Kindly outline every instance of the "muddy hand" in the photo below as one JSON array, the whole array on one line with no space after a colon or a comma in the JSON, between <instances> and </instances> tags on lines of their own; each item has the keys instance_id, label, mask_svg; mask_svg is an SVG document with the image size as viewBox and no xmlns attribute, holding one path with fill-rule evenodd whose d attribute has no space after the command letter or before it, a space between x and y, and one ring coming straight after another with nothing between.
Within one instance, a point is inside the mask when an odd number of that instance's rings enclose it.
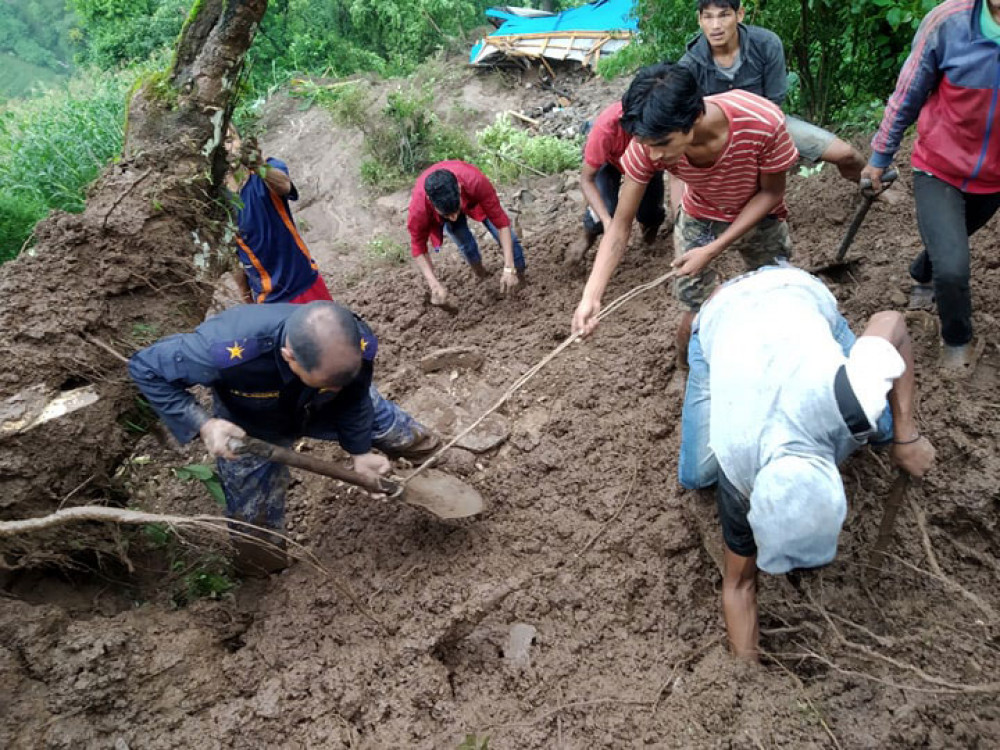
<instances>
[{"instance_id":1,"label":"muddy hand","mask_svg":"<svg viewBox=\"0 0 1000 750\"><path fill-rule=\"evenodd\" d=\"M231 448L229 443L231 439L238 441L246 436L245 431L236 424L220 418L211 418L204 423L200 429L199 433L207 449L212 456L231 460L235 460L239 457Z\"/></svg>"},{"instance_id":2,"label":"muddy hand","mask_svg":"<svg viewBox=\"0 0 1000 750\"><path fill-rule=\"evenodd\" d=\"M391 463L385 456L370 452L369 453L352 456L353 470L367 480L375 484L378 483L381 477L389 473L391 469ZM385 497L379 493L370 493L374 496Z\"/></svg>"},{"instance_id":3,"label":"muddy hand","mask_svg":"<svg viewBox=\"0 0 1000 750\"><path fill-rule=\"evenodd\" d=\"M434 306L443 307L448 306L449 302L447 290L441 284L431 289L430 303Z\"/></svg>"},{"instance_id":4,"label":"muddy hand","mask_svg":"<svg viewBox=\"0 0 1000 750\"><path fill-rule=\"evenodd\" d=\"M921 478L932 468L936 454L935 448L926 437L920 437L915 443L894 444L890 455L895 464L915 478Z\"/></svg>"},{"instance_id":5,"label":"muddy hand","mask_svg":"<svg viewBox=\"0 0 1000 750\"><path fill-rule=\"evenodd\" d=\"M520 282L514 268L504 268L501 274L500 283L500 291L502 295L506 295L512 292L518 287Z\"/></svg>"},{"instance_id":6,"label":"muddy hand","mask_svg":"<svg viewBox=\"0 0 1000 750\"><path fill-rule=\"evenodd\" d=\"M598 324L598 317L601 307L599 301L591 301L585 298L579 303L572 320L572 333L579 334L584 337L589 336L596 328Z\"/></svg>"}]
</instances>

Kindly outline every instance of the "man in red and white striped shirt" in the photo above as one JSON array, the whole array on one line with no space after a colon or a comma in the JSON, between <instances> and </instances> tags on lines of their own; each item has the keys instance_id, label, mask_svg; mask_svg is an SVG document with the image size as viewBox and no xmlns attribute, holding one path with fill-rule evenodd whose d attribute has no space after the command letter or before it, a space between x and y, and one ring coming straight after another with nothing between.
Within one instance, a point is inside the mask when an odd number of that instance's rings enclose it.
<instances>
[{"instance_id":1,"label":"man in red and white striped shirt","mask_svg":"<svg viewBox=\"0 0 1000 750\"><path fill-rule=\"evenodd\" d=\"M787 132L782 111L766 99L738 90L703 98L694 77L686 68L665 62L640 70L623 98L622 127L634 136L621 159L623 182L612 224L602 239L592 271L573 319L573 330L589 334L596 327L601 297L625 250L633 221L647 184L658 170L666 170L686 184L683 200L675 222L675 267L680 277L674 291L687 308L677 332L677 358L686 363L687 347L695 314L717 284L718 274L707 266L728 247L737 246L749 270L791 256L784 201L787 170L797 161L797 151Z\"/></svg>"}]
</instances>

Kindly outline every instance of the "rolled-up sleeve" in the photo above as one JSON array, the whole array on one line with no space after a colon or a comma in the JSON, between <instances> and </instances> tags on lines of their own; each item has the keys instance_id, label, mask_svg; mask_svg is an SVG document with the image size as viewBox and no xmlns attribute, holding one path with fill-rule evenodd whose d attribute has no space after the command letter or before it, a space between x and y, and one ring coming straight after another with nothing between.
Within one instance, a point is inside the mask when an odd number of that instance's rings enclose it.
<instances>
[{"instance_id":1,"label":"rolled-up sleeve","mask_svg":"<svg viewBox=\"0 0 1000 750\"><path fill-rule=\"evenodd\" d=\"M185 444L198 435L201 427L210 417L187 389L194 385L211 385L219 379L219 372L212 362L207 343L199 333L170 336L135 354L129 361L128 370L136 385L178 441Z\"/></svg>"}]
</instances>

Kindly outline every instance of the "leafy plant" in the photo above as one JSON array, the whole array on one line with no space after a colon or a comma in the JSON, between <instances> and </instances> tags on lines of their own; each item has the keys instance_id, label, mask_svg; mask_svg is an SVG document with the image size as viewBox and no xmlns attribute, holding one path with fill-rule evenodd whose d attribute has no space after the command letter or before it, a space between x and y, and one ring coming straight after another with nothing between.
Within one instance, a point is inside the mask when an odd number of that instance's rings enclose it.
<instances>
[{"instance_id":1,"label":"leafy plant","mask_svg":"<svg viewBox=\"0 0 1000 750\"><path fill-rule=\"evenodd\" d=\"M408 246L404 243L393 239L384 235L378 235L369 241L367 247L369 255L377 260L393 264L405 264L408 259Z\"/></svg>"},{"instance_id":2,"label":"leafy plant","mask_svg":"<svg viewBox=\"0 0 1000 750\"><path fill-rule=\"evenodd\" d=\"M173 469L174 474L181 480L190 481L201 481L216 503L223 508L226 504L225 494L219 477L214 467L207 464L190 464L183 467L177 467Z\"/></svg>"},{"instance_id":3,"label":"leafy plant","mask_svg":"<svg viewBox=\"0 0 1000 750\"><path fill-rule=\"evenodd\" d=\"M489 750L489 738L487 735L480 738L474 733L466 735L462 743L458 746L457 750Z\"/></svg>"},{"instance_id":4,"label":"leafy plant","mask_svg":"<svg viewBox=\"0 0 1000 750\"><path fill-rule=\"evenodd\" d=\"M236 583L231 576L229 560L219 555L207 555L197 560L195 564L185 569L183 560L174 561L174 571L181 574L182 588L174 597L174 602L180 607L202 598L217 599L235 587Z\"/></svg>"},{"instance_id":5,"label":"leafy plant","mask_svg":"<svg viewBox=\"0 0 1000 750\"><path fill-rule=\"evenodd\" d=\"M345 81L330 83L318 83L309 78L296 78L291 81L289 91L292 96L306 100L303 106L307 108L315 104L330 112L336 122L345 126L363 128L367 121L368 109L370 105L369 97L362 83L355 81Z\"/></svg>"},{"instance_id":6,"label":"leafy plant","mask_svg":"<svg viewBox=\"0 0 1000 750\"><path fill-rule=\"evenodd\" d=\"M476 135L483 151L475 161L486 174L498 180L507 181L516 179L526 174L554 174L569 169L579 168L582 161L582 138L564 139L549 135L534 135L513 125L509 117L499 114L495 122Z\"/></svg>"},{"instance_id":7,"label":"leafy plant","mask_svg":"<svg viewBox=\"0 0 1000 750\"><path fill-rule=\"evenodd\" d=\"M127 430L135 434L142 435L148 433L152 427L158 420L158 416L149 403L144 397L140 395L135 398L133 407L120 416L119 420L121 425Z\"/></svg>"}]
</instances>

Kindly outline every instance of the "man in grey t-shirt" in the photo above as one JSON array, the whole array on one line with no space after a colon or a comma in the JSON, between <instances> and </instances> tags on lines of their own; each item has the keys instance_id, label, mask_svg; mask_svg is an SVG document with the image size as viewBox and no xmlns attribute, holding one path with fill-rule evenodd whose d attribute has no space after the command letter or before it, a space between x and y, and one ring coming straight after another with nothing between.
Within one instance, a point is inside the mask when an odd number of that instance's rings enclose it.
<instances>
[{"instance_id":1,"label":"man in grey t-shirt","mask_svg":"<svg viewBox=\"0 0 1000 750\"><path fill-rule=\"evenodd\" d=\"M783 45L779 37L768 29L741 23L745 14L740 0L698 0L698 19L702 32L688 44L687 51L679 62L692 70L704 94L711 95L734 89L741 89L765 97L781 107L787 94L786 68ZM866 163L858 150L830 132L798 118L787 116L786 126L802 158L813 163L822 161L834 164L844 178L857 184Z\"/></svg>"},{"instance_id":2,"label":"man in grey t-shirt","mask_svg":"<svg viewBox=\"0 0 1000 750\"><path fill-rule=\"evenodd\" d=\"M718 484L718 509L726 546L722 601L729 642L736 656L756 660L758 653L756 569L774 574L831 563L846 514L846 497L837 465L870 439L892 443L892 461L914 476L922 476L934 462L934 446L919 434L914 415L914 374L912 349L902 314L895 312L877 312L857 340L837 309L835 299L818 279L788 265L768 267L732 280L701 308L689 346L690 368L683 409L679 478L685 488L696 489Z\"/></svg>"}]
</instances>

